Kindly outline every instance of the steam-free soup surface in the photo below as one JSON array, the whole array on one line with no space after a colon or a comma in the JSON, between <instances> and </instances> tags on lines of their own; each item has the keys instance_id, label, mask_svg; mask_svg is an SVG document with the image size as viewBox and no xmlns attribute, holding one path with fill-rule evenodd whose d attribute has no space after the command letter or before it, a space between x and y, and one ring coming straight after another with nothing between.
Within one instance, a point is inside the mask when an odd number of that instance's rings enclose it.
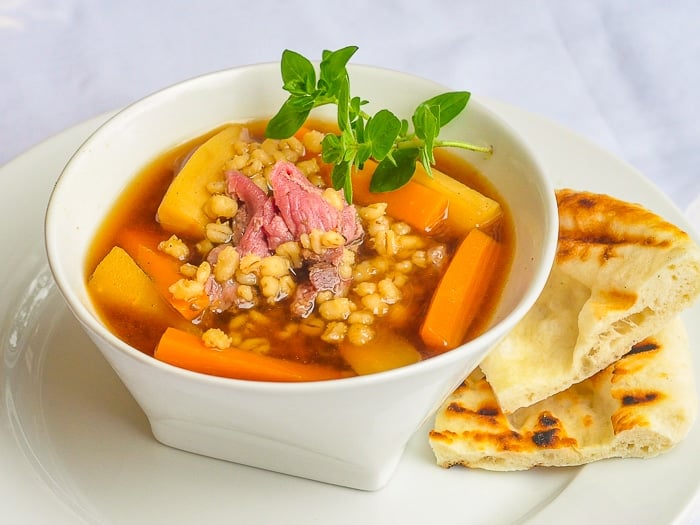
<instances>
[{"instance_id":1,"label":"steam-free soup surface","mask_svg":"<svg viewBox=\"0 0 700 525\"><path fill-rule=\"evenodd\" d=\"M367 188L373 165L355 175L354 203L347 203L342 192L330 188L330 168L320 160L320 141L330 128L321 122L311 122L294 137L280 141L263 138L264 123L228 125L160 155L138 175L117 202L95 238L87 266L88 282L92 298L104 321L119 338L145 353L183 367L210 374L261 380L315 380L370 373L410 364L448 350L480 333L488 325L512 259L513 233L507 209L482 175L460 158L440 154L434 180L420 170L409 184L393 192L372 194ZM473 310L467 328L441 340L441 331L453 332L446 319L460 320L460 312L449 311L450 305ZM477 228L481 244L464 240ZM489 257L469 268L483 250Z\"/></svg>"}]
</instances>

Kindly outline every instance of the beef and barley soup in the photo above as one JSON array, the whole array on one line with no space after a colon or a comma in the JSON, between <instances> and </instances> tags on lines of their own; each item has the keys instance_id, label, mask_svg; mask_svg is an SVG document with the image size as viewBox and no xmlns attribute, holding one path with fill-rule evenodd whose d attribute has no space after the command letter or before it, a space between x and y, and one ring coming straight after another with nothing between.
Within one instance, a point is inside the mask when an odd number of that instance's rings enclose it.
<instances>
[{"instance_id":1,"label":"beef and barley soup","mask_svg":"<svg viewBox=\"0 0 700 525\"><path fill-rule=\"evenodd\" d=\"M95 305L113 333L133 347L177 366L211 374L248 379L283 381L328 379L371 373L411 364L460 345L486 329L511 264L514 240L508 212L496 193L474 168L457 156L439 155L431 177L419 168L414 179L398 190L374 194L367 189L373 166L370 161L353 177L353 203L332 187L330 170L321 157L321 142L329 127L321 121L309 121L293 138L280 140L264 139L264 122L227 125L164 153L143 170L116 203L94 241L87 267L88 287Z\"/></svg>"}]
</instances>

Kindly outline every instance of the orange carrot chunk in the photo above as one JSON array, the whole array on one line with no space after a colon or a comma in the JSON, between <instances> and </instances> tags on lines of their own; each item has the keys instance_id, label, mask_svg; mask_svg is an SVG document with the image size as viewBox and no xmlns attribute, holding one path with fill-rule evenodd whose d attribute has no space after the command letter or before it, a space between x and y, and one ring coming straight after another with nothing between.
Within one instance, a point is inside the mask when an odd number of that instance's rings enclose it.
<instances>
[{"instance_id":1,"label":"orange carrot chunk","mask_svg":"<svg viewBox=\"0 0 700 525\"><path fill-rule=\"evenodd\" d=\"M139 267L150 277L161 296L165 299L187 320L191 320L198 316L208 305L209 301L205 294L191 301L175 298L168 288L183 277L179 270L182 263L177 259L158 250L158 244L163 240L161 235L154 231L139 230L134 228L121 231L117 238L117 242L134 260Z\"/></svg>"},{"instance_id":2,"label":"orange carrot chunk","mask_svg":"<svg viewBox=\"0 0 700 525\"><path fill-rule=\"evenodd\" d=\"M370 191L370 182L376 166L375 162L367 161L363 169L353 174L353 200L357 203L364 206L379 202L387 202L387 214L412 226L421 232L430 233L448 217L448 198L435 189L418 183L412 180L396 190L386 192L374 193Z\"/></svg>"},{"instance_id":3,"label":"orange carrot chunk","mask_svg":"<svg viewBox=\"0 0 700 525\"><path fill-rule=\"evenodd\" d=\"M427 346L437 350L450 350L462 344L469 328L486 296L495 272L496 262L502 245L478 229L472 229L457 249L431 300L426 316L420 328L420 335Z\"/></svg>"},{"instance_id":4,"label":"orange carrot chunk","mask_svg":"<svg viewBox=\"0 0 700 525\"><path fill-rule=\"evenodd\" d=\"M316 381L346 377L352 374L327 366L312 364L306 364L275 358L236 348L222 350L206 346L199 336L169 327L162 336L154 354L156 359L184 369L216 376L257 381L291 382Z\"/></svg>"}]
</instances>

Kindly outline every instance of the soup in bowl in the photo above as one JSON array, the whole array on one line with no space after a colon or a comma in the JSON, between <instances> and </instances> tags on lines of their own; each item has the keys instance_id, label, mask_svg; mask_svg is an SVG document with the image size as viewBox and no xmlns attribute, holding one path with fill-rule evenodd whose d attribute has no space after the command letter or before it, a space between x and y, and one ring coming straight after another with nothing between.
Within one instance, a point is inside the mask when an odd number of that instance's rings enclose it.
<instances>
[{"instance_id":1,"label":"soup in bowl","mask_svg":"<svg viewBox=\"0 0 700 525\"><path fill-rule=\"evenodd\" d=\"M557 236L557 212L553 189L525 143L510 127L474 100L440 132L449 140L468 140L492 147L493 153L460 150L438 155L430 174L420 165L408 183L387 193L369 190L376 165L370 159L353 175L351 188L343 187L323 153L324 138L336 134L335 112L319 107L293 136L279 139L266 138L266 124L285 100L276 63L224 70L177 84L123 109L90 136L67 164L52 194L46 216L46 246L52 273L70 309L147 415L156 440L183 450L330 483L369 490L380 488L389 480L409 438L441 402L530 308L544 285L553 260ZM368 114L383 107L406 119L418 103L446 90L430 81L382 69L349 66L352 91L370 100Z\"/></svg>"}]
</instances>

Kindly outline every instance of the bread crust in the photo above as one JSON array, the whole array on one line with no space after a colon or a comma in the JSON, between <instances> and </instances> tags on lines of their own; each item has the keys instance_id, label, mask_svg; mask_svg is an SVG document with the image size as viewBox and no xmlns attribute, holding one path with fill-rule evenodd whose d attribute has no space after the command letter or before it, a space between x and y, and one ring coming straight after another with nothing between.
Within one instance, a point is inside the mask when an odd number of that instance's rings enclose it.
<instances>
[{"instance_id":1,"label":"bread crust","mask_svg":"<svg viewBox=\"0 0 700 525\"><path fill-rule=\"evenodd\" d=\"M677 314L691 305L700 293L700 249L687 233L642 206L622 201L611 196L567 189L556 191L560 221L559 241L555 262L544 291L532 309L511 333L482 362L481 367L505 413L510 413L543 400L588 378L621 358L631 346L659 331Z\"/></svg>"},{"instance_id":2,"label":"bread crust","mask_svg":"<svg viewBox=\"0 0 700 525\"><path fill-rule=\"evenodd\" d=\"M507 416L501 409L492 390L479 368L448 398L438 411L434 427L429 436L429 441L439 465L446 467L457 465L499 471L523 470L538 466L573 466L609 458L649 458L668 451L685 437L697 416L698 402L686 330L680 318L675 318L657 334L631 347L621 359L583 382L540 402Z\"/></svg>"}]
</instances>

